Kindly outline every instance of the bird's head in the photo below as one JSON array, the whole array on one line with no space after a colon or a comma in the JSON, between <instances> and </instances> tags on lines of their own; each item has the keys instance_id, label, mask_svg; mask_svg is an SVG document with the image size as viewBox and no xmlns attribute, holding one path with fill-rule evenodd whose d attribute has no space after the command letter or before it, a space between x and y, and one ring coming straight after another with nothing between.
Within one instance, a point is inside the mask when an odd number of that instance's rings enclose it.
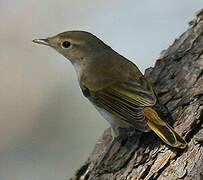
<instances>
[{"instance_id":1,"label":"bird's head","mask_svg":"<svg viewBox=\"0 0 203 180\"><path fill-rule=\"evenodd\" d=\"M45 39L36 39L32 41L35 43L41 44L49 46L53 48L68 59L73 63L77 62L75 61L80 61L85 58L90 56L94 56L94 55L104 51L104 50L110 48L102 42L102 41L92 34L88 32L82 31L67 31Z\"/></svg>"}]
</instances>

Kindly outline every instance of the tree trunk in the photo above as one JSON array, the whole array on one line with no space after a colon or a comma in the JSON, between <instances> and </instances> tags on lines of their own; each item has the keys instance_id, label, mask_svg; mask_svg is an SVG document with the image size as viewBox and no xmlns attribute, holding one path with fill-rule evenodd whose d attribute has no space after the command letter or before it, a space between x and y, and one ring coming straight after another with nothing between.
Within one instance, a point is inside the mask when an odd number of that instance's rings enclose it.
<instances>
[{"instance_id":1,"label":"tree trunk","mask_svg":"<svg viewBox=\"0 0 203 180\"><path fill-rule=\"evenodd\" d=\"M113 145L108 158L105 162L107 169L95 174L93 170L103 153L105 148L111 141L111 134L110 129L107 129L97 143L91 155L83 166L79 169L71 180L119 180L150 180L155 179L162 180L187 179L198 180L203 179L203 104L203 9L196 14L196 19L191 20L189 29L185 32L166 50L162 51L161 56L156 62L155 67L146 70L145 75L157 90L159 96L162 103L167 106L174 120L174 128L185 138L188 143L188 147L183 150L172 148L164 144L153 132L145 133L141 134L141 141L138 148L133 147L135 137L129 137L124 144L117 143Z\"/></svg>"}]
</instances>

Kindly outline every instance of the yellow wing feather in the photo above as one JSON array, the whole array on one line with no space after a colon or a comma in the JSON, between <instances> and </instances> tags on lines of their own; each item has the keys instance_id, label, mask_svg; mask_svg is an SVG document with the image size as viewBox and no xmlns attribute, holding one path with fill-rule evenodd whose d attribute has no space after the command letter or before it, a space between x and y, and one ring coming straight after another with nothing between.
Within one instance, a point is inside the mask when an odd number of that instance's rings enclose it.
<instances>
[{"instance_id":1,"label":"yellow wing feather","mask_svg":"<svg viewBox=\"0 0 203 180\"><path fill-rule=\"evenodd\" d=\"M127 123L133 127L139 130L144 131L149 131L149 128L155 132L165 143L173 147L185 148L187 144L185 141L169 124L162 120L158 113L153 109L153 106L156 110L155 106L157 102L157 98L150 84L143 76L139 81L134 81L120 82L114 83L103 89L96 91L90 91L90 96L89 98L93 103L109 112L113 115Z\"/></svg>"}]
</instances>

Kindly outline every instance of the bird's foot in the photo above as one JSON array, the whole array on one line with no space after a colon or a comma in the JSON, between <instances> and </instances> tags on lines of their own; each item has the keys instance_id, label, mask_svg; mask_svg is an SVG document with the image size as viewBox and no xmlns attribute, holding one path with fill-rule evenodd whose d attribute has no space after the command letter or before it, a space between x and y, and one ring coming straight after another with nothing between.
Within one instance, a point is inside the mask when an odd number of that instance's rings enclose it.
<instances>
[{"instance_id":1,"label":"bird's foot","mask_svg":"<svg viewBox=\"0 0 203 180\"><path fill-rule=\"evenodd\" d=\"M114 172L122 168L125 163L130 157L133 151L139 146L140 140L142 133L133 129L127 131L122 129L118 137L114 138L110 144L105 149L96 165L94 168L94 175L95 177L105 173L109 173Z\"/></svg>"},{"instance_id":2,"label":"bird's foot","mask_svg":"<svg viewBox=\"0 0 203 180\"><path fill-rule=\"evenodd\" d=\"M105 172L109 172L113 169L110 168L110 163L108 166L108 162L116 152L116 146L118 146L118 138L114 138L111 142L105 149L104 151L101 155L101 156L94 169L94 173L96 174L100 174ZM110 152L113 150L115 152Z\"/></svg>"}]
</instances>

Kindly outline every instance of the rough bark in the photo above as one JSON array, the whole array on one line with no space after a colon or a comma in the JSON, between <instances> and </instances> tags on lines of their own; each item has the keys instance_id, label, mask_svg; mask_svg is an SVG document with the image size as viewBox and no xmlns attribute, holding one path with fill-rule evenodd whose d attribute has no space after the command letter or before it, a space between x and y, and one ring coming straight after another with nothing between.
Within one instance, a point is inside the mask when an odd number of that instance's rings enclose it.
<instances>
[{"instance_id":1,"label":"rough bark","mask_svg":"<svg viewBox=\"0 0 203 180\"><path fill-rule=\"evenodd\" d=\"M111 136L110 129L107 129L97 143L92 153L85 164L78 170L72 180L87 180L91 179L98 180L106 180L110 179L123 180L129 180L142 179L147 180L156 179L160 180L167 179L187 179L198 180L203 179L203 9L196 14L196 18L190 22L190 26L187 31L182 34L167 50L162 51L160 58L156 62L155 67L147 69L145 73L146 76L157 90L162 103L167 106L173 118L175 129L185 138L188 143L188 147L184 150L174 149L165 145L153 132L142 134L140 145L136 148L133 146L135 139L134 137L129 137L124 144L116 143L113 147L105 164L108 169L97 174L93 174L94 167L101 157L105 147L110 143L112 137Z\"/></svg>"}]
</instances>

